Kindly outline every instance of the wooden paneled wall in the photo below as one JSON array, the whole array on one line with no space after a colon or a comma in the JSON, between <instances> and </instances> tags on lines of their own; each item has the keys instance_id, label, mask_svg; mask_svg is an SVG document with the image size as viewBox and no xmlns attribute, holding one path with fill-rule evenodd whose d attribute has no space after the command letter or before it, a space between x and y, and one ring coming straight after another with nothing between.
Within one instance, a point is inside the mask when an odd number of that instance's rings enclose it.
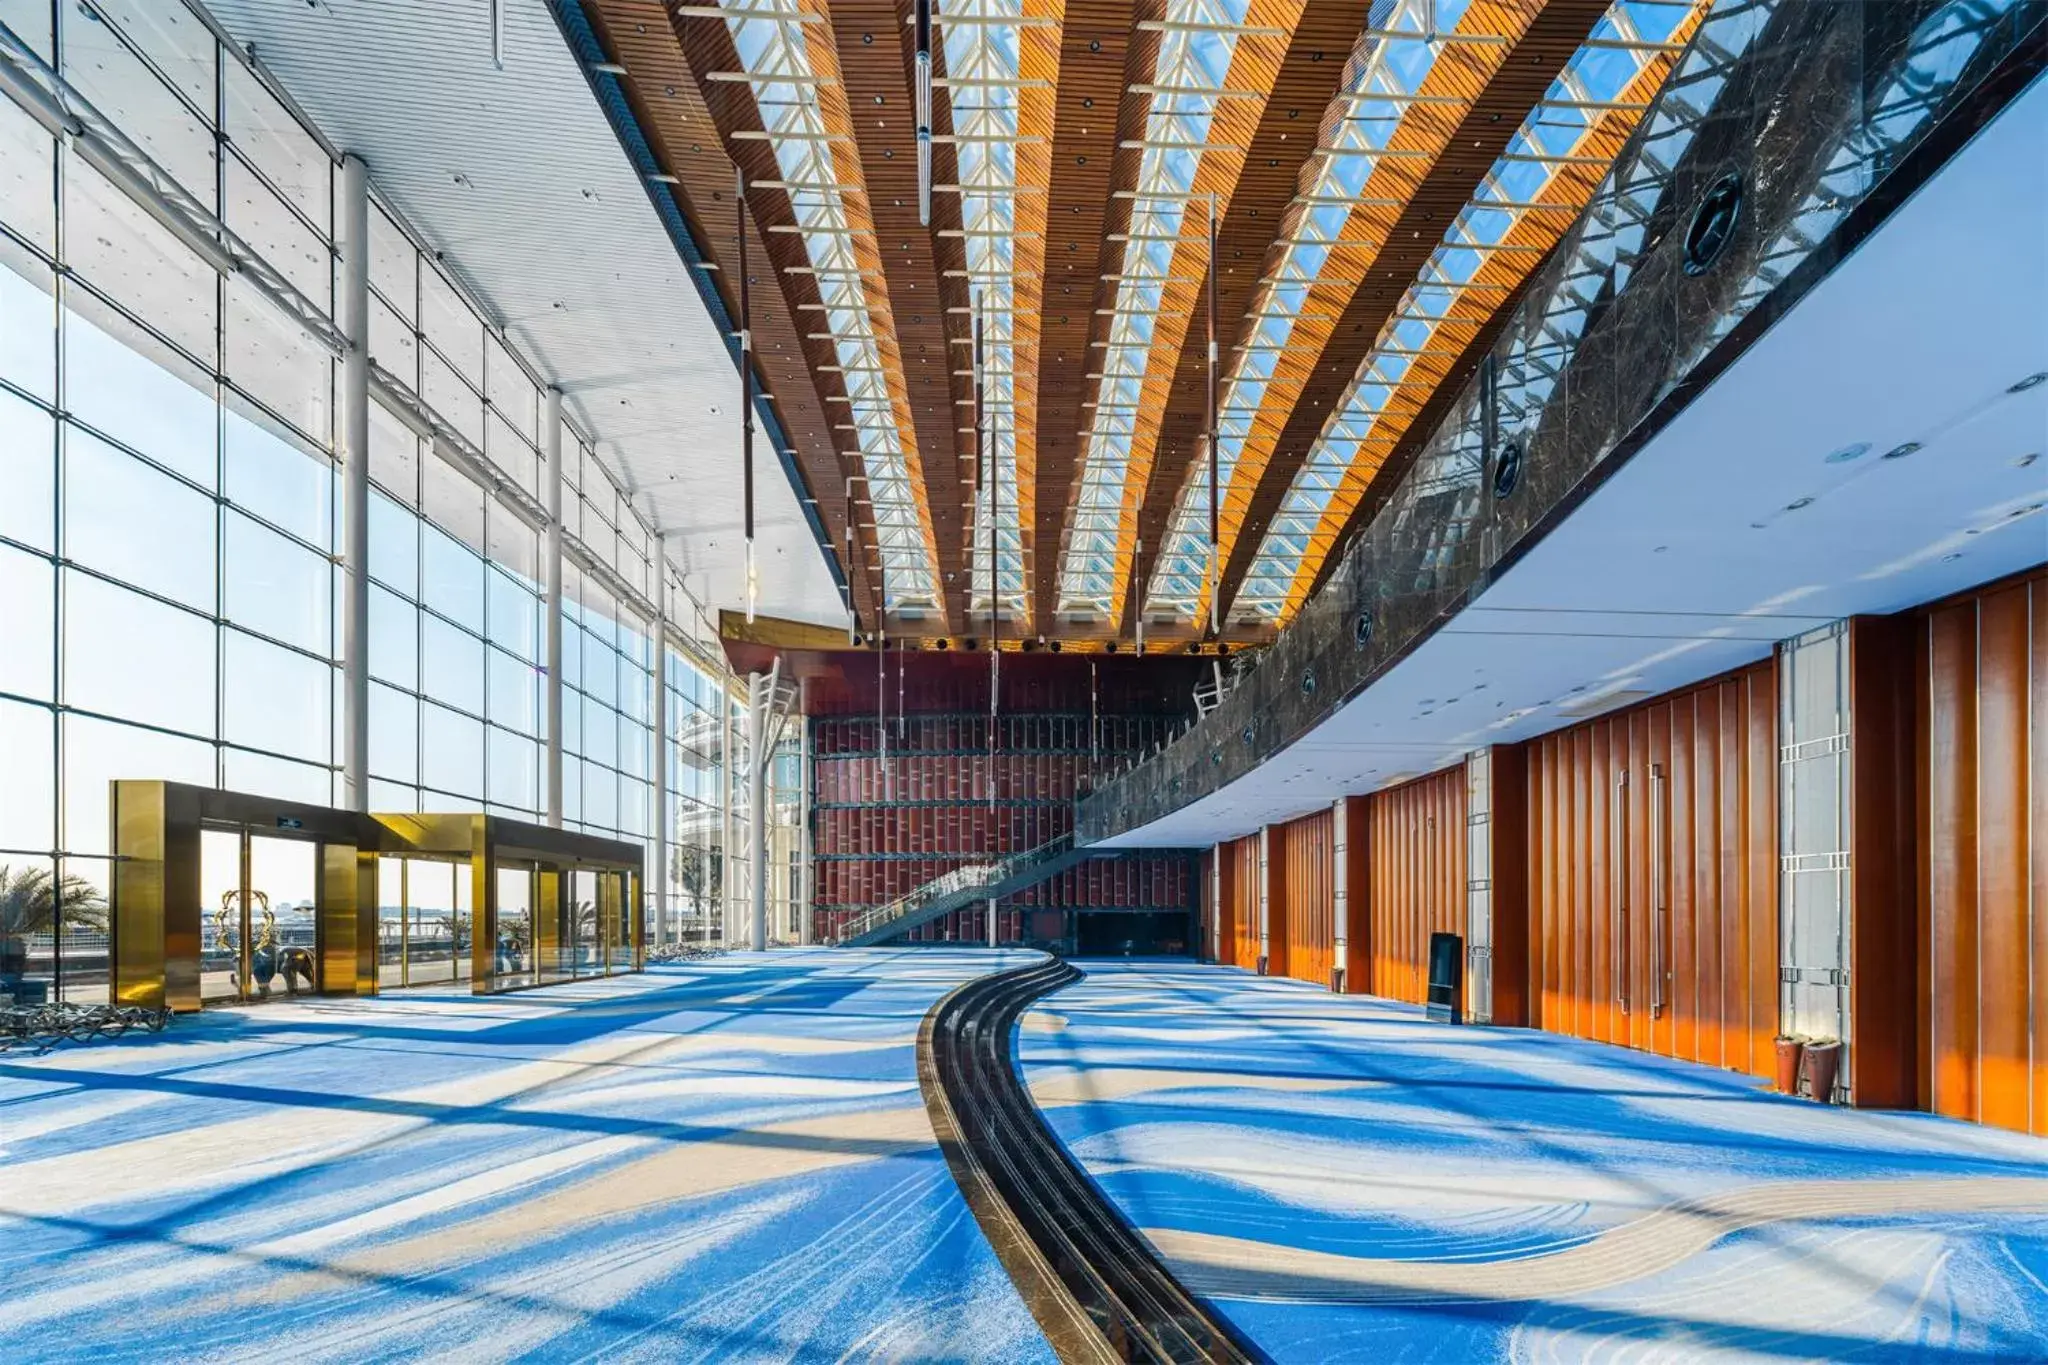
<instances>
[{"instance_id":1,"label":"wooden paneled wall","mask_svg":"<svg viewBox=\"0 0 2048 1365\"><path fill-rule=\"evenodd\" d=\"M1268 857L1274 865L1271 895L1284 901L1284 914L1272 915L1275 927L1269 934L1270 971L1328 987L1334 962L1334 824L1332 811L1328 809L1269 827ZM1284 934L1284 951L1272 941Z\"/></svg>"},{"instance_id":2,"label":"wooden paneled wall","mask_svg":"<svg viewBox=\"0 0 2048 1365\"><path fill-rule=\"evenodd\" d=\"M1370 797L1355 796L1343 799L1341 817L1345 823L1346 857L1346 942L1344 954L1345 977L1344 988L1347 993L1369 993L1372 988Z\"/></svg>"},{"instance_id":3,"label":"wooden paneled wall","mask_svg":"<svg viewBox=\"0 0 2048 1365\"><path fill-rule=\"evenodd\" d=\"M1767 660L1704 684L1534 740L1528 746L1528 823L1531 1023L1547 1029L1759 1074L1770 1074L1778 1008L1776 664Z\"/></svg>"},{"instance_id":4,"label":"wooden paneled wall","mask_svg":"<svg viewBox=\"0 0 2048 1365\"><path fill-rule=\"evenodd\" d=\"M1466 817L1468 792L1465 768L1461 765L1366 797L1365 855L1368 863L1363 917L1355 904L1350 911L1352 934L1364 922L1370 978L1361 983L1360 990L1413 1004L1426 1002L1428 940L1433 931L1465 933L1468 898Z\"/></svg>"},{"instance_id":5,"label":"wooden paneled wall","mask_svg":"<svg viewBox=\"0 0 2048 1365\"><path fill-rule=\"evenodd\" d=\"M1221 885L1223 904L1222 915L1221 962L1249 969L1255 968L1260 954L1258 835L1253 835L1218 845L1218 856L1223 858Z\"/></svg>"},{"instance_id":6,"label":"wooden paneled wall","mask_svg":"<svg viewBox=\"0 0 2048 1365\"><path fill-rule=\"evenodd\" d=\"M1530 1024L1529 985L1530 900L1528 745L1503 745L1493 747L1490 757L1489 875L1493 949L1491 1023L1518 1026Z\"/></svg>"},{"instance_id":7,"label":"wooden paneled wall","mask_svg":"<svg viewBox=\"0 0 2048 1365\"><path fill-rule=\"evenodd\" d=\"M2048 1134L2048 801L2048 587L2048 573L2038 571L1926 609L1916 681L1919 783L1918 962L1921 1031L1919 1099L1936 1112L2023 1131Z\"/></svg>"}]
</instances>

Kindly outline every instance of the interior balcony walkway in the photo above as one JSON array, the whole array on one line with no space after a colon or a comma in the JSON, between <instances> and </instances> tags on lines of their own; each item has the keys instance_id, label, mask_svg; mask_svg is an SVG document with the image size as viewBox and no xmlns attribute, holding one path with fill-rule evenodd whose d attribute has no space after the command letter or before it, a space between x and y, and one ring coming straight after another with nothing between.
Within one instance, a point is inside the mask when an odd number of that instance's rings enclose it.
<instances>
[{"instance_id":1,"label":"interior balcony walkway","mask_svg":"<svg viewBox=\"0 0 2048 1365\"><path fill-rule=\"evenodd\" d=\"M914 1045L922 1016L953 985L1031 953L814 950L723 958L488 999L422 990L378 999L304 1001L205 1012L152 1039L0 1060L0 1334L12 1361L463 1359L1048 1361L1053 1357L968 1211L935 1144L918 1087Z\"/></svg>"},{"instance_id":2,"label":"interior balcony walkway","mask_svg":"<svg viewBox=\"0 0 2048 1365\"><path fill-rule=\"evenodd\" d=\"M1053 1129L1183 1282L1275 1361L2040 1360L2048 1339L2048 1142L1925 1115L1835 1109L1765 1093L1751 1077L1538 1032L1427 1024L1420 1009L1219 967L1162 962L1084 963L1088 978L1042 1000L1020 1025L1020 1064Z\"/></svg>"}]
</instances>

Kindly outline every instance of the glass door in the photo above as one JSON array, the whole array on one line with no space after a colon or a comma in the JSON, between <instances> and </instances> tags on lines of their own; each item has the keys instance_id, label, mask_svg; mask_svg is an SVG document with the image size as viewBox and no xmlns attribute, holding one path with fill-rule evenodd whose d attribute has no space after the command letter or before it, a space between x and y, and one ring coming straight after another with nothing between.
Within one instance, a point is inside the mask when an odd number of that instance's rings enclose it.
<instances>
[{"instance_id":1,"label":"glass door","mask_svg":"<svg viewBox=\"0 0 2048 1365\"><path fill-rule=\"evenodd\" d=\"M535 922L536 869L522 865L500 865L495 869L496 937L493 953L493 986L500 989L537 982Z\"/></svg>"},{"instance_id":2,"label":"glass door","mask_svg":"<svg viewBox=\"0 0 2048 1365\"><path fill-rule=\"evenodd\" d=\"M253 834L245 830L210 828L200 831L201 911L200 975L202 1004L265 999L278 994L316 994L320 985L316 910L322 846L314 841Z\"/></svg>"}]
</instances>

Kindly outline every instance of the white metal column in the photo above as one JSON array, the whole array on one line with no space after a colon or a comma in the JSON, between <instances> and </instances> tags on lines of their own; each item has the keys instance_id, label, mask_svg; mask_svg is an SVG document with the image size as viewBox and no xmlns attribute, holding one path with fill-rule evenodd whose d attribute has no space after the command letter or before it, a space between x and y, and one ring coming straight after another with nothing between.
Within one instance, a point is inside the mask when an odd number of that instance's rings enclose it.
<instances>
[{"instance_id":1,"label":"white metal column","mask_svg":"<svg viewBox=\"0 0 2048 1365\"><path fill-rule=\"evenodd\" d=\"M338 243L340 255L339 320L347 348L342 357L340 411L344 469L344 493L343 736L344 803L348 809L365 813L369 808L368 660L369 612L368 556L369 468L369 226L367 166L362 159L352 154L344 156L340 189Z\"/></svg>"},{"instance_id":2,"label":"white metal column","mask_svg":"<svg viewBox=\"0 0 2048 1365\"><path fill-rule=\"evenodd\" d=\"M653 725L654 739L653 767L655 836L652 849L652 877L654 916L653 946L660 947L668 943L669 897L669 843L671 835L668 790L669 759L668 674L668 610L667 535L656 535L654 599L656 618L654 625Z\"/></svg>"},{"instance_id":3,"label":"white metal column","mask_svg":"<svg viewBox=\"0 0 2048 1365\"><path fill-rule=\"evenodd\" d=\"M562 728L563 716L562 670L563 666L562 601L563 571L562 526L563 470L561 430L561 392L551 385L545 392L543 441L548 468L543 481L547 519L544 550L545 612L546 824L559 828L564 820Z\"/></svg>"},{"instance_id":4,"label":"white metal column","mask_svg":"<svg viewBox=\"0 0 2048 1365\"><path fill-rule=\"evenodd\" d=\"M797 844L799 904L797 908L799 943L808 947L815 942L814 909L814 872L812 830L812 809L813 761L810 730L800 715L800 790L799 795L800 821Z\"/></svg>"},{"instance_id":5,"label":"white metal column","mask_svg":"<svg viewBox=\"0 0 2048 1365\"><path fill-rule=\"evenodd\" d=\"M1468 862L1465 1011L1469 1022L1484 1023L1491 1021L1493 973L1493 941L1491 806L1492 777L1490 748L1468 753L1466 768L1468 792L1467 815Z\"/></svg>"},{"instance_id":6,"label":"white metal column","mask_svg":"<svg viewBox=\"0 0 2048 1365\"><path fill-rule=\"evenodd\" d=\"M1270 827L1262 826L1258 835L1259 935L1260 948L1258 969L1263 975L1270 958L1269 929L1270 863Z\"/></svg>"},{"instance_id":7,"label":"white metal column","mask_svg":"<svg viewBox=\"0 0 2048 1365\"><path fill-rule=\"evenodd\" d=\"M1345 976L1348 959L1348 915L1349 850L1347 834L1347 798L1340 797L1333 804L1332 812L1333 828L1333 963L1331 989L1341 991L1349 988Z\"/></svg>"}]
</instances>

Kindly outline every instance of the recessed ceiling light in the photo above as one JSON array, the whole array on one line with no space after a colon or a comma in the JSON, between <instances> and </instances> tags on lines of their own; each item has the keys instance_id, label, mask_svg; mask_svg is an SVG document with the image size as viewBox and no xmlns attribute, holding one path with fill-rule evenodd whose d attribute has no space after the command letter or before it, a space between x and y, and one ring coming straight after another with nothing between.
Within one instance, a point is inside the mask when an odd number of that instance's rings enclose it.
<instances>
[{"instance_id":1,"label":"recessed ceiling light","mask_svg":"<svg viewBox=\"0 0 2048 1365\"><path fill-rule=\"evenodd\" d=\"M1824 462L1830 464L1838 464L1850 462L1866 454L1871 448L1869 442L1857 442L1837 449L1824 457Z\"/></svg>"},{"instance_id":2,"label":"recessed ceiling light","mask_svg":"<svg viewBox=\"0 0 2048 1365\"><path fill-rule=\"evenodd\" d=\"M2015 394L2026 391L2038 386L2048 381L2048 371L2035 373L2010 386L2006 392Z\"/></svg>"},{"instance_id":3,"label":"recessed ceiling light","mask_svg":"<svg viewBox=\"0 0 2048 1365\"><path fill-rule=\"evenodd\" d=\"M1907 441L1887 452L1881 458L1885 460L1895 460L1907 457L1923 448L1922 443L1915 441ZM1831 460L1835 457L1829 456Z\"/></svg>"}]
</instances>

